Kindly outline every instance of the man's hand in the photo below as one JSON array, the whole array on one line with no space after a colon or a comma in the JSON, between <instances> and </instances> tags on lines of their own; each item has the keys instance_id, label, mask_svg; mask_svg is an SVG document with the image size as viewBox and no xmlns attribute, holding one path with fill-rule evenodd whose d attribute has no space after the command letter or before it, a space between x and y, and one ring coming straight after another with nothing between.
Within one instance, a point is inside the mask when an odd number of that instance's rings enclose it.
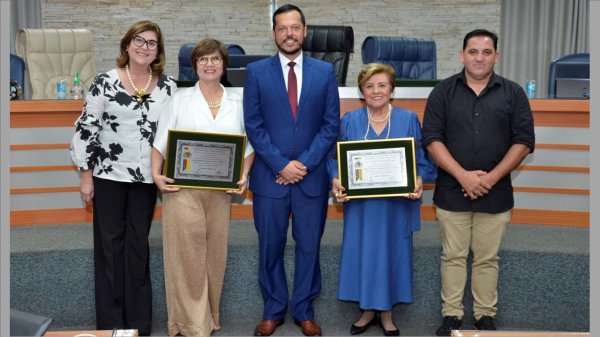
<instances>
[{"instance_id":1,"label":"man's hand","mask_svg":"<svg viewBox=\"0 0 600 337\"><path fill-rule=\"evenodd\" d=\"M303 164L296 160L291 160L280 172L275 181L279 184L287 185L296 183L302 180L307 173L307 167Z\"/></svg>"},{"instance_id":2,"label":"man's hand","mask_svg":"<svg viewBox=\"0 0 600 337\"><path fill-rule=\"evenodd\" d=\"M462 187L463 192L465 197L468 197L472 200L482 197L488 194L492 187L485 179L482 179L482 176L486 176L487 172L480 170L476 170L472 171L465 171L458 179L458 180Z\"/></svg>"}]
</instances>

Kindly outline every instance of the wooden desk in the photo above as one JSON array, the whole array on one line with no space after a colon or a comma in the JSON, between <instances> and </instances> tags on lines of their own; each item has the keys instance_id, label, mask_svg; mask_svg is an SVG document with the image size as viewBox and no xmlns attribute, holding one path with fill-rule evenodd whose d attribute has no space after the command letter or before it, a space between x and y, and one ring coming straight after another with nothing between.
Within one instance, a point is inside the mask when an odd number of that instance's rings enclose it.
<instances>
[{"instance_id":1,"label":"wooden desk","mask_svg":"<svg viewBox=\"0 0 600 337\"><path fill-rule=\"evenodd\" d=\"M11 128L40 127L44 128L61 126L66 127L73 127L75 121L81 114L83 106L83 100L16 100L10 102L10 118ZM569 127L589 128L590 100L540 99L534 99L530 101L534 117L535 126ZM426 99L393 99L393 104L416 112L422 122L422 120ZM357 98L346 98L340 100L341 106L341 114L357 108L364 105L364 101Z\"/></svg>"},{"instance_id":2,"label":"wooden desk","mask_svg":"<svg viewBox=\"0 0 600 337\"><path fill-rule=\"evenodd\" d=\"M92 207L83 207L79 197L79 188L74 165L70 159L69 143L74 131L74 122L81 114L84 100L12 100L10 104L11 145L11 182L11 199L10 226L19 226L92 222ZM517 198L523 202L515 204L511 219L511 223L584 227L589 227L589 184L581 184L571 187L557 182L562 181L585 182L590 171L589 162L574 164L572 155L580 159L589 156L589 134L590 100L534 99L530 101L536 129L546 135L545 140L537 142L535 153L528 164L522 164L514 172L531 176L536 172L540 173L535 180L525 180L520 184L514 185ZM398 98L393 100L393 104L416 112L422 122L426 98ZM233 203L231 214L231 220L252 219L252 205L248 203ZM350 97L340 99L340 114L356 109L364 104L364 100ZM426 221L435 221L435 208L429 195L421 205L422 219ZM341 204L329 203L328 219L342 219L343 213ZM569 200L565 207L550 208L546 206L545 199L558 204L561 198ZM41 177L44 173L56 178L60 183L46 183ZM162 208L160 204L155 209L154 220L161 220ZM40 200L46 200L49 206L40 207ZM429 194L433 184L424 186ZM357 88L343 88L357 93ZM252 200L247 193L245 199ZM535 157L542 158L536 163Z\"/></svg>"},{"instance_id":3,"label":"wooden desk","mask_svg":"<svg viewBox=\"0 0 600 337\"><path fill-rule=\"evenodd\" d=\"M503 331L499 330L495 331L469 330L452 330L451 336L456 337L588 337L590 336L589 332L566 332L544 331Z\"/></svg>"}]
</instances>

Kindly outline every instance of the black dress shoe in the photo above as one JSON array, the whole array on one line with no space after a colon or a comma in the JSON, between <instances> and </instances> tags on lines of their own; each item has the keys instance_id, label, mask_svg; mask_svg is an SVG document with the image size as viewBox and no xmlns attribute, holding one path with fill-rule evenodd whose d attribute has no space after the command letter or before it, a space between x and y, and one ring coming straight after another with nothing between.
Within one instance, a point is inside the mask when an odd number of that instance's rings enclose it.
<instances>
[{"instance_id":1,"label":"black dress shoe","mask_svg":"<svg viewBox=\"0 0 600 337\"><path fill-rule=\"evenodd\" d=\"M382 330L384 334L384 336L399 336L399 329L390 330L386 330L383 325L380 319L378 322L378 323Z\"/></svg>"},{"instance_id":2,"label":"black dress shoe","mask_svg":"<svg viewBox=\"0 0 600 337\"><path fill-rule=\"evenodd\" d=\"M461 329L462 325L462 320L457 318L456 316L444 316L443 319L442 325L437 329L435 335L438 336L451 336L451 331L453 330L457 330Z\"/></svg>"},{"instance_id":3,"label":"black dress shoe","mask_svg":"<svg viewBox=\"0 0 600 337\"><path fill-rule=\"evenodd\" d=\"M369 327L378 323L378 318L377 314L374 314L373 318L367 323L363 326L358 326L354 324L352 324L350 332L351 332L351 335L356 335L364 333Z\"/></svg>"},{"instance_id":4,"label":"black dress shoe","mask_svg":"<svg viewBox=\"0 0 600 337\"><path fill-rule=\"evenodd\" d=\"M475 328L479 330L497 330L497 329L494 322L494 318L490 316L482 316L481 318L474 323Z\"/></svg>"}]
</instances>

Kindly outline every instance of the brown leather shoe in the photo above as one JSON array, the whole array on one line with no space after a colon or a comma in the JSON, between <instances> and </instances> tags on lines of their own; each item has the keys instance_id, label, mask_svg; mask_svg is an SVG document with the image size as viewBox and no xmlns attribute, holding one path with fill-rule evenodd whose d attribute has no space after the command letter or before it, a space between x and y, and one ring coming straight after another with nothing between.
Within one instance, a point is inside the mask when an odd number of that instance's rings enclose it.
<instances>
[{"instance_id":1,"label":"brown leather shoe","mask_svg":"<svg viewBox=\"0 0 600 337\"><path fill-rule=\"evenodd\" d=\"M295 321L295 324L301 327L302 331L302 333L306 336L322 336L321 329L319 325L313 320L306 320L304 321Z\"/></svg>"},{"instance_id":2,"label":"brown leather shoe","mask_svg":"<svg viewBox=\"0 0 600 337\"><path fill-rule=\"evenodd\" d=\"M254 336L269 336L273 334L277 327L283 324L284 320L283 319L277 320L265 320L267 319L260 321L257 325L254 332Z\"/></svg>"}]
</instances>

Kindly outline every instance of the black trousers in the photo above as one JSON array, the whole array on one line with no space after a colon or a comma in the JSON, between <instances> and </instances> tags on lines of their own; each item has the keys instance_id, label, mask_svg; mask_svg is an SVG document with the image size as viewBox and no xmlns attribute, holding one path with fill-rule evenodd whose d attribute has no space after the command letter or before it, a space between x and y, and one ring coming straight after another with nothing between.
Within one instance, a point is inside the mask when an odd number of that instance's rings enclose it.
<instances>
[{"instance_id":1,"label":"black trousers","mask_svg":"<svg viewBox=\"0 0 600 337\"><path fill-rule=\"evenodd\" d=\"M93 223L94 243L95 298L97 330L117 329L138 329L140 336L149 336L152 322L152 290L149 266L149 248L148 239L157 193L155 184L118 182L94 177Z\"/></svg>"}]
</instances>

